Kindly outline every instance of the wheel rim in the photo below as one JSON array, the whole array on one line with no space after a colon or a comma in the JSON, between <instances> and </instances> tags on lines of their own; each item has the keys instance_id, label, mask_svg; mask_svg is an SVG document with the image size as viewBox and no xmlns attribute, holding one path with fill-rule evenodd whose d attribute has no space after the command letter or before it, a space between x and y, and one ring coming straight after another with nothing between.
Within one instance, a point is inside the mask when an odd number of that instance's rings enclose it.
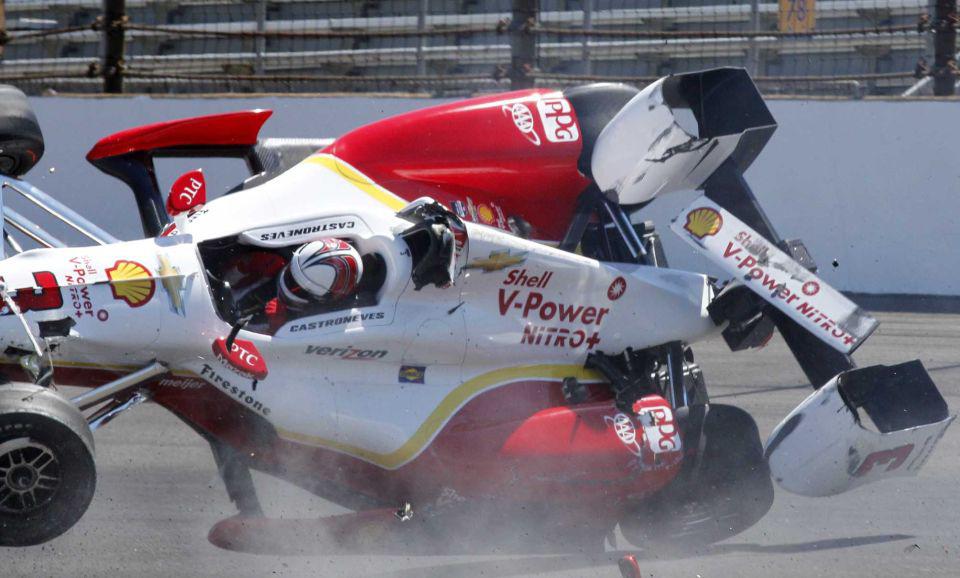
<instances>
[{"instance_id":1,"label":"wheel rim","mask_svg":"<svg viewBox=\"0 0 960 578\"><path fill-rule=\"evenodd\" d=\"M61 480L59 464L53 451L45 445L28 438L18 438L0 444L0 512L22 514L41 508L50 502L60 485Z\"/></svg>"}]
</instances>

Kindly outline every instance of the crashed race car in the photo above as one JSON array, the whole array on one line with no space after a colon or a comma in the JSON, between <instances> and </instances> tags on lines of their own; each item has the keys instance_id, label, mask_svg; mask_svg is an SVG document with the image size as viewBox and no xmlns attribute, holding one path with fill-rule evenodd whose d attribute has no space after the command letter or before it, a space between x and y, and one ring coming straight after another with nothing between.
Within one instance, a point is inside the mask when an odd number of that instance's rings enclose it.
<instances>
[{"instance_id":1,"label":"crashed race car","mask_svg":"<svg viewBox=\"0 0 960 578\"><path fill-rule=\"evenodd\" d=\"M226 548L253 549L271 522L264 518L250 470L281 478L356 512L312 521L347 542L358 536L403 534L471 540L502 519L531 518L545 540L599 546L616 527L636 547L659 542L706 544L737 534L757 522L773 503L773 480L789 491L812 496L833 495L885 477L917 473L954 417L921 363L856 368L850 356L876 329L877 321L817 276L815 263L800 241L780 238L743 176L777 126L747 73L726 68L666 77L640 90L626 85L594 84L559 91L537 88L435 106L366 125L336 139L259 139L258 131L271 112L258 110L178 120L135 128L101 139L86 156L96 167L130 185L146 238L123 243L21 178L44 152L39 129L23 95L9 89L1 95L3 193L31 200L90 239L91 246L71 247L6 206L3 221L44 247L27 251L5 230L0 328L4 384L0 386L0 545L41 544L72 528L90 505L97 484L92 432L147 400L165 407L208 441L237 514L212 528L210 540ZM753 418L738 407L712 403L690 345L720 334L734 352L763 346L777 329L815 389L763 443ZM319 239L335 239L337 248L361 256L343 261L363 273L342 299L313 301L278 318L268 310L298 249ZM656 227L633 216L658 196L695 188L703 193L667 226L727 274L727 281L668 267ZM244 158L251 176L209 203L202 170L184 174L164 196L153 173L155 157ZM88 388L70 399L54 386Z\"/></svg>"}]
</instances>

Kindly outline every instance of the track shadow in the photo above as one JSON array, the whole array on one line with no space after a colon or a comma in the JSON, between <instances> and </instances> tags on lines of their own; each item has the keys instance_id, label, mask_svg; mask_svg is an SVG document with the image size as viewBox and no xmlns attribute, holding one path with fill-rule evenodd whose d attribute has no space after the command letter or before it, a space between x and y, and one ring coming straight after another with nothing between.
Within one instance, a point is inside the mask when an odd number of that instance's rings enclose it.
<instances>
[{"instance_id":1,"label":"track shadow","mask_svg":"<svg viewBox=\"0 0 960 578\"><path fill-rule=\"evenodd\" d=\"M927 371L931 373L943 371L947 371L960 368L960 364L952 364L948 365L927 368Z\"/></svg>"},{"instance_id":2,"label":"track shadow","mask_svg":"<svg viewBox=\"0 0 960 578\"><path fill-rule=\"evenodd\" d=\"M673 560L722 555L734 553L789 554L859 547L911 539L912 535L896 534L827 539L789 544L721 544L710 546L694 552L669 554L658 551L615 551L586 555L525 556L520 558L460 562L385 572L374 576L398 578L445 578L487 576L514 576L586 569L610 566L615 573L616 563L623 555L632 554L639 560Z\"/></svg>"},{"instance_id":3,"label":"track shadow","mask_svg":"<svg viewBox=\"0 0 960 578\"><path fill-rule=\"evenodd\" d=\"M811 390L813 389L809 383L803 383L803 384L784 386L773 386L764 388L752 389L747 391L717 395L713 394L710 395L710 399L715 399L739 397L758 394L790 390L798 390L802 389Z\"/></svg>"},{"instance_id":4,"label":"track shadow","mask_svg":"<svg viewBox=\"0 0 960 578\"><path fill-rule=\"evenodd\" d=\"M779 553L792 554L835 549L850 548L910 539L915 536L900 534L881 535L828 539L792 544L773 544L769 545L753 544L718 544L709 548L708 555L720 555L730 553Z\"/></svg>"}]
</instances>

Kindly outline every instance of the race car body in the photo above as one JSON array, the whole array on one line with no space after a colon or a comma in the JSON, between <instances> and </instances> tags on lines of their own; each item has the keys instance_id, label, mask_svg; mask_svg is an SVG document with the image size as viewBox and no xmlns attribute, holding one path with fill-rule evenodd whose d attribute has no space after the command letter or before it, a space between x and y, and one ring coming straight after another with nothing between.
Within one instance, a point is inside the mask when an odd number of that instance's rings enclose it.
<instances>
[{"instance_id":1,"label":"race car body","mask_svg":"<svg viewBox=\"0 0 960 578\"><path fill-rule=\"evenodd\" d=\"M256 142L264 111L202 117L132 129L103 139L87 156L93 164L131 185L147 239L120 242L29 184L7 175L4 188L49 206L98 244L68 248L8 210L7 217L45 246L0 260L4 306L0 322L4 374L17 383L0 388L0 544L38 543L64 532L84 513L95 481L90 432L148 399L169 409L210 441L228 492L245 520L262 514L248 470L267 471L353 509L380 507L405 521L415 509L441 523L477 512L526 510L600 539L616 525L635 543L666 537L710 542L743 530L763 516L773 499L770 466L784 487L811 494L831 493L883 477L887 439L909 439L922 446L907 471L917 471L952 418L922 367L855 369L849 356L874 330L876 321L818 278L802 244L780 240L741 176L776 126L744 71L722 69L662 79L643 90L601 84L562 92L537 89L452 103L375 123L332 141ZM777 430L765 456L754 421L738 408L711 403L689 345L720 333L735 351L764 343L776 326L814 385L827 395L855 382L857 398L830 397L850 414L815 412L809 400ZM332 237L346 242L362 256L364 276L349 299L312 304L277 321L264 305L277 294L276 273L305 242ZM630 213L662 193L700 187L706 194L682 213L672 228L698 249L730 268L734 280L722 285L702 274L668 268L654 227L631 222ZM153 157L166 155L245 157L253 175L227 194L208 202L201 170L184 174L165 199L154 178ZM886 424L884 441L861 442L862 430L830 421L856 419L856 407L897 411L905 400L872 392L871 383L918 392L911 417ZM823 483L804 479L792 456L816 460L818 447L842 448L849 441L864 452L847 470L826 459L817 464ZM251 526L227 522L210 538L233 548ZM79 385L91 390L68 401L49 389L52 384ZM277 264L272 273L238 274L263 259ZM697 127L682 127L673 112L693 108ZM413 134L430 135L422 147L409 146ZM395 516L357 518L389 526ZM66 489L66 471L80 481ZM338 533L357 529L338 520Z\"/></svg>"}]
</instances>

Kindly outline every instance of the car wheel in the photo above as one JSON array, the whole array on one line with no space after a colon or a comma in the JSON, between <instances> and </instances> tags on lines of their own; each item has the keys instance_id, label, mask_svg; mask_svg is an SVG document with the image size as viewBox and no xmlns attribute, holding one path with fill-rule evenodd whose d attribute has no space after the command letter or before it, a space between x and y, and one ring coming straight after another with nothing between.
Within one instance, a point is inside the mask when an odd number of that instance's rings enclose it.
<instances>
[{"instance_id":1,"label":"car wheel","mask_svg":"<svg viewBox=\"0 0 960 578\"><path fill-rule=\"evenodd\" d=\"M670 485L628 512L620 521L621 531L626 539L639 548L654 543L658 546L692 546L710 544L743 532L761 519L773 504L774 491L756 423L748 413L734 406L711 404L705 408L699 453L687 456L683 470Z\"/></svg>"},{"instance_id":2,"label":"car wheel","mask_svg":"<svg viewBox=\"0 0 960 578\"><path fill-rule=\"evenodd\" d=\"M49 541L70 529L85 513L94 495L96 482L92 435L81 413L65 399L50 391L37 386L18 384L0 386L0 546L29 546Z\"/></svg>"}]
</instances>

